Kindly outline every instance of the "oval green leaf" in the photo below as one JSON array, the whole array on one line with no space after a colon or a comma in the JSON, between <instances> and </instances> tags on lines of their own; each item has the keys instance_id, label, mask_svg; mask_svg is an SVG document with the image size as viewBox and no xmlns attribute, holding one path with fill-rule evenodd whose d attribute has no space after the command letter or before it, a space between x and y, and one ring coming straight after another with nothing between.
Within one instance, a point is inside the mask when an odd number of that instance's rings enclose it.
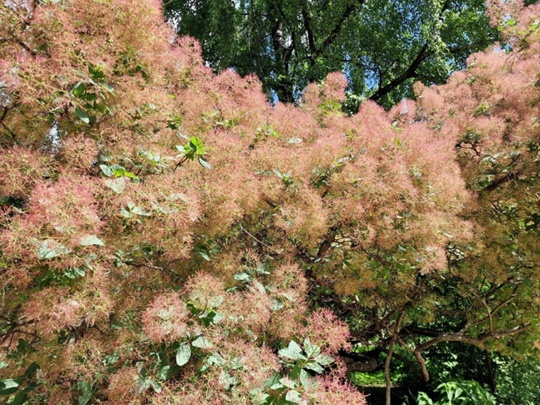
<instances>
[{"instance_id":1,"label":"oval green leaf","mask_svg":"<svg viewBox=\"0 0 540 405\"><path fill-rule=\"evenodd\" d=\"M76 108L75 106L75 113L80 120L87 124L91 123L90 122L90 118L86 111L77 106Z\"/></svg>"},{"instance_id":2,"label":"oval green leaf","mask_svg":"<svg viewBox=\"0 0 540 405\"><path fill-rule=\"evenodd\" d=\"M191 356L191 349L189 344L187 343L183 343L178 349L176 355L176 363L178 366L182 366L186 364L189 360Z\"/></svg>"}]
</instances>

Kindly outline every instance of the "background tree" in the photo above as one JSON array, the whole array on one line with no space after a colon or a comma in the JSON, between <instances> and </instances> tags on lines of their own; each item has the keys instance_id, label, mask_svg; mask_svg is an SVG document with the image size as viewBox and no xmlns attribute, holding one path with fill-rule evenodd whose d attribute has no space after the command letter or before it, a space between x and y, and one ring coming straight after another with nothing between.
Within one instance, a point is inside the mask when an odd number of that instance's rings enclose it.
<instances>
[{"instance_id":1,"label":"background tree","mask_svg":"<svg viewBox=\"0 0 540 405\"><path fill-rule=\"evenodd\" d=\"M281 101L288 102L296 100L310 82L323 80L329 72L343 71L348 79L350 92L362 98L369 98L389 107L404 98L413 96L412 85L417 79L428 85L444 82L451 72L464 68L467 56L473 52L484 49L497 38L497 30L488 24L483 0L447 0L365 1L361 0L315 1L252 0L248 1L212 0L166 1L166 15L173 20L180 35L191 35L201 41L204 58L216 72L231 67L242 75L255 73L263 83L263 89L273 98L275 94Z\"/></svg>"}]
</instances>

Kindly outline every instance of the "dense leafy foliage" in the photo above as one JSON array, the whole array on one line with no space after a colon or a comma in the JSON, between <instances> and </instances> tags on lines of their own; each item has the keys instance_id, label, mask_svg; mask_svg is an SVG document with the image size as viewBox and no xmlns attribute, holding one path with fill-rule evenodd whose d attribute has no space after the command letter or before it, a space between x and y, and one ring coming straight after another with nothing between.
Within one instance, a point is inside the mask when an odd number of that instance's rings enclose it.
<instances>
[{"instance_id":1,"label":"dense leafy foliage","mask_svg":"<svg viewBox=\"0 0 540 405\"><path fill-rule=\"evenodd\" d=\"M354 117L342 113L347 81L343 74L331 73L321 85L309 84L298 106L280 103L270 107L255 75L242 78L230 69L216 76L203 62L198 42L188 37L177 39L163 19L159 0L69 0L39 2L9 1L0 5L0 111L0 277L2 289L0 320L0 394L15 402L82 403L99 402L304 404L309 403L363 404L364 396L346 382L346 372L360 369L372 351L382 356L389 390L394 360L411 365L424 380L431 376L424 355L442 342L457 342L525 357L535 353L538 333L538 201L539 137L539 8L490 9L492 18L502 24L507 51L497 48L471 57L467 71L454 74L447 85L430 88L417 84L418 104L407 100L389 112L367 100ZM370 347L360 356L352 344Z\"/></svg>"},{"instance_id":2,"label":"dense leafy foliage","mask_svg":"<svg viewBox=\"0 0 540 405\"><path fill-rule=\"evenodd\" d=\"M412 95L412 85L417 79L429 84L444 82L453 70L462 69L469 54L484 49L497 38L497 30L488 24L483 0L394 0L336 0L330 1L244 0L240 1L220 0L173 0L166 3L167 16L175 21L179 34L195 36L202 44L204 58L216 72L231 67L242 75L255 73L263 83L263 88L273 97L277 96L281 101L294 101L310 82L323 80L329 72L344 71L349 79L349 89L354 96L373 99L388 107ZM352 97L348 102L347 109L358 104Z\"/></svg>"}]
</instances>

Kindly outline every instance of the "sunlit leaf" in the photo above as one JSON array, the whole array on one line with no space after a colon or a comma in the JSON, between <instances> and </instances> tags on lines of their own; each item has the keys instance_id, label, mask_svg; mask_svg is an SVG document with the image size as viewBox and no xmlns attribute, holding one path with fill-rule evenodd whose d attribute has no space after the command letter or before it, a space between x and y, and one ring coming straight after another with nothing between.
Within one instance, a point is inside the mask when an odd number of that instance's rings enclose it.
<instances>
[{"instance_id":1,"label":"sunlit leaf","mask_svg":"<svg viewBox=\"0 0 540 405\"><path fill-rule=\"evenodd\" d=\"M90 123L90 117L85 110L77 106L75 108L75 113L78 118L85 123L88 124Z\"/></svg>"},{"instance_id":2,"label":"sunlit leaf","mask_svg":"<svg viewBox=\"0 0 540 405\"><path fill-rule=\"evenodd\" d=\"M178 366L182 366L186 364L189 360L191 356L191 348L189 343L182 343L177 350L176 355L176 363Z\"/></svg>"},{"instance_id":3,"label":"sunlit leaf","mask_svg":"<svg viewBox=\"0 0 540 405\"><path fill-rule=\"evenodd\" d=\"M84 235L84 236L80 238L79 243L82 246L89 246L93 245L100 246L105 246L104 242L100 239L94 235Z\"/></svg>"},{"instance_id":4,"label":"sunlit leaf","mask_svg":"<svg viewBox=\"0 0 540 405\"><path fill-rule=\"evenodd\" d=\"M4 380L0 380L0 395L8 395L17 391L20 385L20 381L19 380L11 379L6 379Z\"/></svg>"},{"instance_id":5,"label":"sunlit leaf","mask_svg":"<svg viewBox=\"0 0 540 405\"><path fill-rule=\"evenodd\" d=\"M200 336L192 342L192 345L195 347L203 349L208 349L213 347L213 344L206 338L202 336Z\"/></svg>"}]
</instances>

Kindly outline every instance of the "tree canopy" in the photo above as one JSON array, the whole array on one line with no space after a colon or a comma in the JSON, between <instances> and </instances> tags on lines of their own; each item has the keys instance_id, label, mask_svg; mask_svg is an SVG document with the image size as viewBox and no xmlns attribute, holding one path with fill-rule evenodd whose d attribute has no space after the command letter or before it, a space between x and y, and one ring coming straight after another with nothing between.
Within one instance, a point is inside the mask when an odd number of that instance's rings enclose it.
<instances>
[{"instance_id":1,"label":"tree canopy","mask_svg":"<svg viewBox=\"0 0 540 405\"><path fill-rule=\"evenodd\" d=\"M202 59L200 44L191 37L178 38L164 21L159 0L70 0L38 2L11 1L0 4L0 9L0 119L0 394L13 403L145 403L365 404L365 396L348 383L347 374L374 365L385 372L389 403L392 370L399 362L427 381L432 377L427 354L436 347L454 342L518 357L537 356L539 326L539 207L540 131L539 108L540 6L523 7L519 2L489 2L489 18L499 27L503 43L469 57L466 69L439 86L414 85L418 101L403 101L388 112L371 100L363 102L357 115L342 112L348 84L344 73L331 73L321 82L308 85L298 103L269 104L258 77L227 70L215 75Z\"/></svg>"},{"instance_id":2,"label":"tree canopy","mask_svg":"<svg viewBox=\"0 0 540 405\"><path fill-rule=\"evenodd\" d=\"M204 58L215 71L233 68L242 75L253 73L259 77L266 92L282 101L295 101L310 82L323 80L329 72L342 71L347 75L351 94L377 101L387 107L413 95L412 85L417 79L426 84L443 83L452 72L464 68L466 58L473 52L484 49L497 39L497 30L488 23L483 0L369 0L318 0L314 1L260 0L241 1L221 0L171 0L165 4L166 14L175 22L179 35L192 35L201 42Z\"/></svg>"}]
</instances>

